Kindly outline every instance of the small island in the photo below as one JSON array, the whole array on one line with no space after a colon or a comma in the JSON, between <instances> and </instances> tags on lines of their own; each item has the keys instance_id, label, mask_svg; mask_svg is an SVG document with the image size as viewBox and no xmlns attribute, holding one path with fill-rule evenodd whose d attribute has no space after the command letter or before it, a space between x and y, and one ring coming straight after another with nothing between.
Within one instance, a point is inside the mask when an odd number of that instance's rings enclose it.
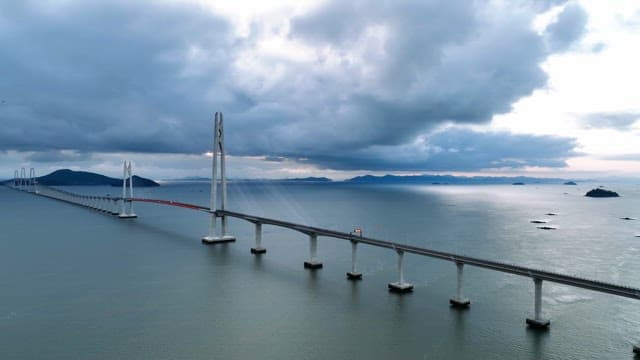
<instances>
[{"instance_id":1,"label":"small island","mask_svg":"<svg viewBox=\"0 0 640 360\"><path fill-rule=\"evenodd\" d=\"M551 226L537 226L538 229L547 230L555 230L558 228Z\"/></svg>"},{"instance_id":2,"label":"small island","mask_svg":"<svg viewBox=\"0 0 640 360\"><path fill-rule=\"evenodd\" d=\"M563 183L565 184L563 185L577 185L577 183L573 181L568 181Z\"/></svg>"},{"instance_id":3,"label":"small island","mask_svg":"<svg viewBox=\"0 0 640 360\"><path fill-rule=\"evenodd\" d=\"M525 183L521 182L516 182L512 183L512 185L525 185Z\"/></svg>"},{"instance_id":4,"label":"small island","mask_svg":"<svg viewBox=\"0 0 640 360\"><path fill-rule=\"evenodd\" d=\"M584 195L587 197L594 197L598 198L615 197L619 197L618 193L613 191L607 190L600 188L596 188L598 189L593 189L589 191Z\"/></svg>"}]
</instances>

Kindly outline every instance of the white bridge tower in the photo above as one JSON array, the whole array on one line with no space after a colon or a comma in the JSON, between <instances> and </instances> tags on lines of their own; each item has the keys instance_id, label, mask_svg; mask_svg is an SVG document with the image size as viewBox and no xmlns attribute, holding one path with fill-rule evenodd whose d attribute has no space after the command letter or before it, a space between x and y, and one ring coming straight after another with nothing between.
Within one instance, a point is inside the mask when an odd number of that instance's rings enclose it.
<instances>
[{"instance_id":1,"label":"white bridge tower","mask_svg":"<svg viewBox=\"0 0 640 360\"><path fill-rule=\"evenodd\" d=\"M125 159L124 163L122 197L121 210L118 217L122 219L126 219L137 218L137 216L134 212L133 207L133 183L132 166L131 161L127 162Z\"/></svg>"},{"instance_id":2,"label":"white bridge tower","mask_svg":"<svg viewBox=\"0 0 640 360\"><path fill-rule=\"evenodd\" d=\"M220 163L221 199L220 210L225 210L227 197L225 163L224 140L223 117L222 112L216 112L214 122L214 144L212 158L212 175L211 184L210 207L211 214L209 230L209 234L201 239L204 244L212 244L228 242L234 242L236 238L227 234L227 218L224 214L220 216L221 218L221 236L216 235L216 224L218 215L216 214L217 206L217 159L220 154Z\"/></svg>"}]
</instances>

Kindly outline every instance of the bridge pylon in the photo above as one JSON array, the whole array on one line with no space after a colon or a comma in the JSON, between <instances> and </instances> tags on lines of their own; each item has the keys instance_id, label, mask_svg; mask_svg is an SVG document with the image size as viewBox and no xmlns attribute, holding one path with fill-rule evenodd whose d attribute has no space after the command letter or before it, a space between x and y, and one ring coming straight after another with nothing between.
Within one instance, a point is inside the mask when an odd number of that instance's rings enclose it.
<instances>
[{"instance_id":1,"label":"bridge pylon","mask_svg":"<svg viewBox=\"0 0 640 360\"><path fill-rule=\"evenodd\" d=\"M133 183L132 166L131 161L127 162L125 159L123 169L123 186L121 204L121 210L118 217L122 219L126 219L137 218L137 216L134 212L133 207Z\"/></svg>"},{"instance_id":2,"label":"bridge pylon","mask_svg":"<svg viewBox=\"0 0 640 360\"><path fill-rule=\"evenodd\" d=\"M30 168L29 181L29 191L34 193L38 194L39 192L37 188L37 181L35 169L34 167Z\"/></svg>"},{"instance_id":3,"label":"bridge pylon","mask_svg":"<svg viewBox=\"0 0 640 360\"><path fill-rule=\"evenodd\" d=\"M20 171L20 180L19 189L23 191L25 191L27 187L26 170L23 166Z\"/></svg>"},{"instance_id":4,"label":"bridge pylon","mask_svg":"<svg viewBox=\"0 0 640 360\"><path fill-rule=\"evenodd\" d=\"M224 139L223 116L221 112L216 112L214 119L214 142L212 158L212 175L211 184L210 207L210 217L209 234L201 239L203 244L214 244L219 243L232 242L236 240L233 236L227 234L227 217L224 215L221 216L221 236L217 235L216 225L218 217L215 212L217 208L217 162L218 154L220 157L220 170L221 194L221 200L220 209L225 211L227 196L226 181Z\"/></svg>"}]
</instances>

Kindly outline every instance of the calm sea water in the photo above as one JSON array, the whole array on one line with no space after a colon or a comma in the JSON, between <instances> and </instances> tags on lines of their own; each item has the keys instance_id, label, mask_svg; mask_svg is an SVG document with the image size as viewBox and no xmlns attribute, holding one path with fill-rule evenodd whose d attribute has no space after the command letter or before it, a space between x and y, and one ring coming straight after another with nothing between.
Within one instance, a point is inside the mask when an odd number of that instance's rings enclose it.
<instances>
[{"instance_id":1,"label":"calm sea water","mask_svg":"<svg viewBox=\"0 0 640 360\"><path fill-rule=\"evenodd\" d=\"M360 245L358 266L365 276L361 282L347 282L344 273L350 269L350 244L342 240L319 238L319 254L325 269L313 272L302 268L308 253L308 239L301 233L264 226L263 244L269 251L262 257L252 256L253 225L230 218L231 233L239 240L229 245L205 246L199 240L207 231L207 215L195 211L135 203L138 219L125 221L90 210L0 187L0 358L5 359L391 359L628 359L633 343L640 343L640 302L549 283L543 285L543 314L553 321L547 333L526 328L524 319L533 313L533 282L526 278L465 266L465 294L473 303L466 312L449 308L448 300L455 291L455 267L452 263L406 254L406 279L415 285L414 293L402 296L387 292L386 283L397 280L395 252ZM367 236L640 287L640 221L620 220L625 216L640 217L640 185L615 185L623 197L614 199L592 199L581 196L596 184L573 186L552 185L498 186L358 186L342 184L231 184L229 194L231 210L346 231L360 225ZM180 184L136 190L138 196L208 204L208 184ZM117 188L74 186L73 191L103 195L119 193ZM547 219L557 230L538 230L532 219Z\"/></svg>"}]
</instances>

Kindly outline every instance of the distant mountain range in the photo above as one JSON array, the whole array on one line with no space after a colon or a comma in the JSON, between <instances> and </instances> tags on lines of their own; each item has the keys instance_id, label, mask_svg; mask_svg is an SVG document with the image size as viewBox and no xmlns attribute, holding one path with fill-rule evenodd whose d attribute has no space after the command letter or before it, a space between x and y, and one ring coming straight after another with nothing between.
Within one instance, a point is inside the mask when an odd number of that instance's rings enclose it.
<instances>
[{"instance_id":1,"label":"distant mountain range","mask_svg":"<svg viewBox=\"0 0 640 360\"><path fill-rule=\"evenodd\" d=\"M563 184L575 183L566 179L556 178L540 178L520 176L514 177L506 177L476 176L472 177L448 175L387 175L381 176L365 175L347 179L340 182L359 184L520 184ZM316 183L324 183L335 182L326 177L306 177L304 178L264 179L229 179L235 182L293 182ZM189 177L178 179L171 179L165 181L210 181L210 178L200 177Z\"/></svg>"},{"instance_id":2,"label":"distant mountain range","mask_svg":"<svg viewBox=\"0 0 640 360\"><path fill-rule=\"evenodd\" d=\"M482 184L558 184L573 185L575 182L559 178L541 178L521 176L511 177L473 176L474 177L447 175L387 175L381 176L365 175L351 178L343 181L344 183L363 184ZM74 171L67 169L62 169L38 178L38 183L46 185L58 186L79 185L101 185L122 186L122 179L114 178L94 173L81 171ZM329 183L334 181L326 177L305 177L303 178L268 179L229 179L235 182L284 182L307 183ZM152 187L161 185L152 180L133 175L133 182L135 187ZM210 181L210 178L202 177L185 177L187 178L164 180L168 182L193 181Z\"/></svg>"},{"instance_id":3,"label":"distant mountain range","mask_svg":"<svg viewBox=\"0 0 640 360\"><path fill-rule=\"evenodd\" d=\"M96 185L101 185L122 186L122 179L113 178L94 173L81 171L75 171L67 169L61 169L53 172L47 175L36 178L39 184L54 186L62 186L85 185L91 186ZM154 187L160 185L154 181L134 175L133 178L133 183L134 187Z\"/></svg>"},{"instance_id":4,"label":"distant mountain range","mask_svg":"<svg viewBox=\"0 0 640 360\"><path fill-rule=\"evenodd\" d=\"M539 178L518 176L516 177L500 177L480 176L468 177L464 176L442 175L410 175L406 176L388 175L381 176L365 175L346 180L344 182L364 184L549 184L564 183L567 179L553 178Z\"/></svg>"},{"instance_id":5,"label":"distant mountain range","mask_svg":"<svg viewBox=\"0 0 640 360\"><path fill-rule=\"evenodd\" d=\"M315 183L322 182L332 182L331 178L323 177L306 177L302 178L293 178L271 179L228 179L228 181L239 182L311 182ZM200 177L184 177L186 178L172 179L167 179L162 181L173 182L205 182L203 181L210 182L212 178Z\"/></svg>"}]
</instances>

